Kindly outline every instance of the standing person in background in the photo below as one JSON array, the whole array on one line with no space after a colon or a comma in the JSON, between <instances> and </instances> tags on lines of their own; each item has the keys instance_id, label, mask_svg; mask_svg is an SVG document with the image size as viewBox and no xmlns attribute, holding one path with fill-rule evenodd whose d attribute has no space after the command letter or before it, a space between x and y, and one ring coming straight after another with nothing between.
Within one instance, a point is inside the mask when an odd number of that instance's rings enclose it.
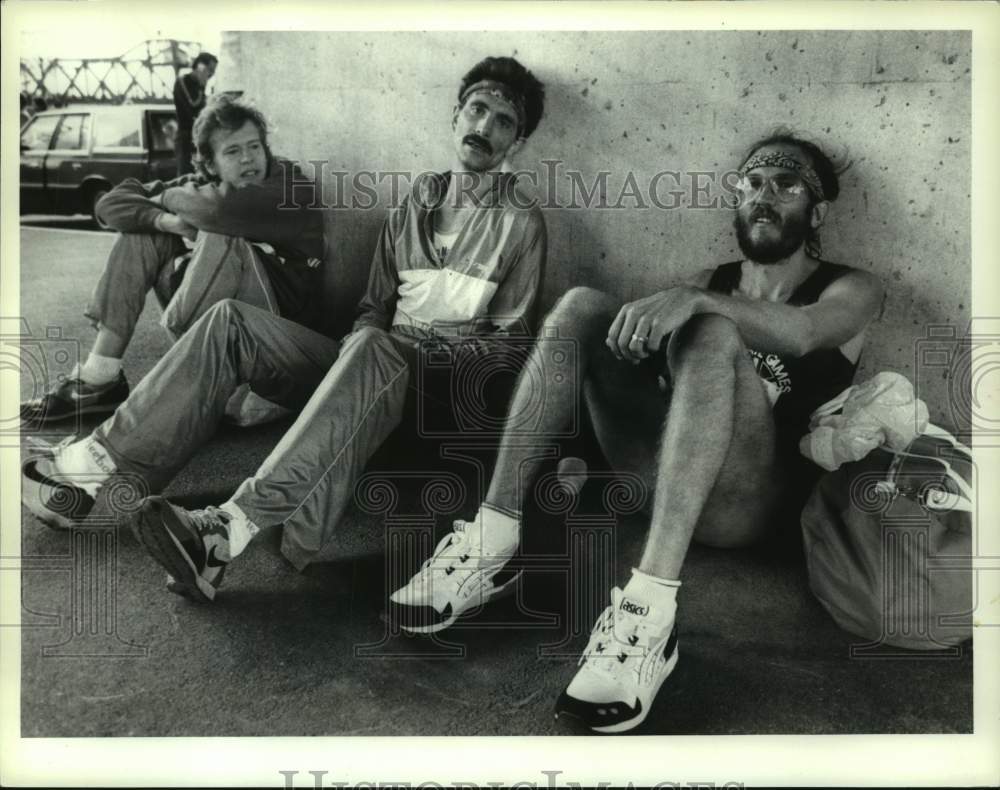
<instances>
[{"instance_id":1,"label":"standing person in background","mask_svg":"<svg viewBox=\"0 0 1000 790\"><path fill-rule=\"evenodd\" d=\"M214 55L203 51L195 59L190 73L177 78L173 91L174 103L177 115L178 129L175 139L175 146L178 176L194 172L192 131L195 120L206 102L206 85L215 73L218 60Z\"/></svg>"}]
</instances>

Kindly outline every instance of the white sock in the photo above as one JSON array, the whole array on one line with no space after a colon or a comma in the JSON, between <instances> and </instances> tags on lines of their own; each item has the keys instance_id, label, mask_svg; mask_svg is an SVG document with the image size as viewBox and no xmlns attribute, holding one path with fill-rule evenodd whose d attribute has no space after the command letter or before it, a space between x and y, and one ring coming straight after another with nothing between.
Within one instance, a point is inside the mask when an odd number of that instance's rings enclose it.
<instances>
[{"instance_id":1,"label":"white sock","mask_svg":"<svg viewBox=\"0 0 1000 790\"><path fill-rule=\"evenodd\" d=\"M634 596L651 606L654 619L665 623L674 621L677 606L676 599L677 592L681 584L679 580L669 580L647 574L633 567L631 577L623 591L624 596Z\"/></svg>"},{"instance_id":2,"label":"white sock","mask_svg":"<svg viewBox=\"0 0 1000 790\"><path fill-rule=\"evenodd\" d=\"M87 384L98 385L110 383L116 379L122 367L122 359L118 358L101 356L91 352L83 365L78 367L75 374Z\"/></svg>"},{"instance_id":3,"label":"white sock","mask_svg":"<svg viewBox=\"0 0 1000 790\"><path fill-rule=\"evenodd\" d=\"M249 543L261 530L250 520L238 505L231 501L226 501L219 508L233 517L227 525L229 540L229 546L230 560L242 553Z\"/></svg>"},{"instance_id":4,"label":"white sock","mask_svg":"<svg viewBox=\"0 0 1000 790\"><path fill-rule=\"evenodd\" d=\"M90 435L82 440L72 443L56 454L54 461L54 477L62 479L84 490L92 496L96 496L97 491L103 483L116 470L116 466L105 448Z\"/></svg>"},{"instance_id":5,"label":"white sock","mask_svg":"<svg viewBox=\"0 0 1000 790\"><path fill-rule=\"evenodd\" d=\"M482 530L481 534L482 546L486 554L493 555L508 553L512 554L519 544L520 530L519 517L483 503L480 508L469 528Z\"/></svg>"}]
</instances>

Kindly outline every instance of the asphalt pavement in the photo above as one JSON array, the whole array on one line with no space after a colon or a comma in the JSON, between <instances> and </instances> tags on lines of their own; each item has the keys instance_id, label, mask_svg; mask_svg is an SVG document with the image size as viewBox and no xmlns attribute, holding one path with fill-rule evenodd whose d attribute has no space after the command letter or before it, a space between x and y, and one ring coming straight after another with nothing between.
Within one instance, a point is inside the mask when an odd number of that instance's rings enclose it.
<instances>
[{"instance_id":1,"label":"asphalt pavement","mask_svg":"<svg viewBox=\"0 0 1000 790\"><path fill-rule=\"evenodd\" d=\"M396 493L386 501L369 498L344 517L336 560L297 573L279 554L276 529L264 534L230 567L215 604L197 605L166 592L164 573L139 548L129 531L98 522L71 533L49 530L22 508L22 736L455 735L563 735L552 717L552 703L574 673L576 658L613 582L623 583L642 543L642 515L616 516L605 509L602 492L589 485L581 499L554 513L533 512L526 523L525 572L519 594L433 639L393 634L381 616L395 579L408 577L425 553L413 545L430 546L448 531L451 519L472 515L490 458L441 458L437 448L403 433L379 453L369 469ZM799 546L794 542L731 552L693 547L685 569L679 612L680 662L638 734L968 733L972 731L972 654L968 645L954 658L851 658L851 646L862 641L840 630L810 593ZM46 377L68 372L75 355L86 352L93 335L81 313L114 236L41 220L21 229L21 318ZM165 492L189 507L222 502L265 457L288 423L252 429L222 428ZM124 361L128 377L136 383L168 348L152 296ZM442 478L459 481L448 496L427 496L427 484ZM22 396L39 392L46 384L31 372L22 382ZM86 433L97 423L90 420L46 436L55 440L75 428Z\"/></svg>"}]
</instances>

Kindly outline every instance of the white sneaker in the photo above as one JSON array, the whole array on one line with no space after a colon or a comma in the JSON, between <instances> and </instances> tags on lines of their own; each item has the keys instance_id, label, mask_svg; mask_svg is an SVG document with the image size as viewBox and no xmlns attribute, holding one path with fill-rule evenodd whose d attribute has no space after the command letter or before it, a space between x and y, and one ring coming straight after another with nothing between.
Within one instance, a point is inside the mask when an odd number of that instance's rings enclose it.
<instances>
[{"instance_id":1,"label":"white sneaker","mask_svg":"<svg viewBox=\"0 0 1000 790\"><path fill-rule=\"evenodd\" d=\"M454 531L441 540L432 555L406 585L391 594L388 616L404 630L414 633L434 633L452 625L458 617L480 607L492 599L511 592L522 572L503 569L516 551L516 545L496 554L483 554L479 525L459 520L454 522Z\"/></svg>"},{"instance_id":2,"label":"white sneaker","mask_svg":"<svg viewBox=\"0 0 1000 790\"><path fill-rule=\"evenodd\" d=\"M242 384L234 392L227 402L224 417L228 423L241 427L250 427L265 424L291 415L293 412L287 408L263 398L252 391L247 384Z\"/></svg>"},{"instance_id":3,"label":"white sneaker","mask_svg":"<svg viewBox=\"0 0 1000 790\"><path fill-rule=\"evenodd\" d=\"M579 662L580 669L557 701L555 715L557 719L563 716L576 719L593 732L616 733L631 730L645 719L660 687L673 670L678 660L676 627L673 618L664 622L650 605L631 596L626 597L618 587L611 592L612 603L603 613L595 625L589 642Z\"/></svg>"}]
</instances>

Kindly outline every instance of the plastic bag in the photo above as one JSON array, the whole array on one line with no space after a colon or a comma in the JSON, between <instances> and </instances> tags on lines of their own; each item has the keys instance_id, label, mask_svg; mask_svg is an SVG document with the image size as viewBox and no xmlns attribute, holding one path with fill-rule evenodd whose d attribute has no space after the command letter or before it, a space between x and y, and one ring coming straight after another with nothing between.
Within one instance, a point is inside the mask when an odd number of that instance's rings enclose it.
<instances>
[{"instance_id":1,"label":"plastic bag","mask_svg":"<svg viewBox=\"0 0 1000 790\"><path fill-rule=\"evenodd\" d=\"M858 461L879 446L899 452L927 429L928 411L925 402L915 397L912 385L904 376L893 372L880 372L863 384L851 386L832 400L821 406L811 415L810 432L800 440L799 449L802 454L824 469L831 471L850 461Z\"/></svg>"}]
</instances>

